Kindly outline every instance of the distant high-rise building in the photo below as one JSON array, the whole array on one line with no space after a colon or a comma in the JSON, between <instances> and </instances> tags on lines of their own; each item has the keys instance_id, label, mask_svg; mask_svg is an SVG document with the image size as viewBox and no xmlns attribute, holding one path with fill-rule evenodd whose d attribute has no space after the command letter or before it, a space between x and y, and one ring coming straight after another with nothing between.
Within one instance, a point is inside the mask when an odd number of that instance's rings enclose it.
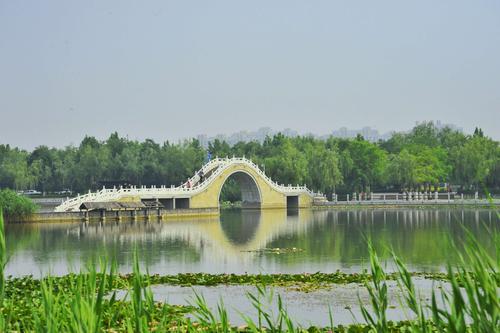
<instances>
[{"instance_id":1,"label":"distant high-rise building","mask_svg":"<svg viewBox=\"0 0 500 333\"><path fill-rule=\"evenodd\" d=\"M262 143L266 137L275 135L279 132L288 137L295 137L300 135L298 131L288 128L281 131L276 131L269 127L262 127L255 131L241 131L230 134L218 134L212 137L202 134L197 136L201 146L208 147L208 144L216 139L227 142L228 144L233 145L239 142L245 142L256 141ZM326 139L331 136L344 139L355 138L360 134L366 141L376 142L382 140L388 140L395 132L380 133L379 131L368 126L363 127L360 129L349 129L343 126L327 135L320 135L309 133L301 135L312 136L321 139ZM438 130L447 127L457 131L463 132L463 129L452 124L445 124L438 120L434 122L434 124Z\"/></svg>"},{"instance_id":2,"label":"distant high-rise building","mask_svg":"<svg viewBox=\"0 0 500 333\"><path fill-rule=\"evenodd\" d=\"M438 120L434 122L435 127L438 129L450 128L451 129L456 131L463 132L463 128L461 127L457 127L457 126L453 124L443 123L439 120Z\"/></svg>"},{"instance_id":3,"label":"distant high-rise building","mask_svg":"<svg viewBox=\"0 0 500 333\"><path fill-rule=\"evenodd\" d=\"M331 136L345 139L354 138L360 135L366 140L374 142L387 139L392 135L390 133L380 134L378 130L373 129L370 127L364 127L360 129L352 130L345 127L342 127L337 130L334 130L331 134Z\"/></svg>"}]
</instances>

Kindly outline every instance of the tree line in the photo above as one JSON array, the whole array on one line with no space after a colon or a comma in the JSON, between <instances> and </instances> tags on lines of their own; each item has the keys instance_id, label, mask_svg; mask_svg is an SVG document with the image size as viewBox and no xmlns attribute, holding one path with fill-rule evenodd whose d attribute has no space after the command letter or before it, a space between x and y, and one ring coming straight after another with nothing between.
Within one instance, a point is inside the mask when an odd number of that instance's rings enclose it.
<instances>
[{"instance_id":1,"label":"tree line","mask_svg":"<svg viewBox=\"0 0 500 333\"><path fill-rule=\"evenodd\" d=\"M256 141L236 143L232 146L223 141L215 140L209 143L208 151L214 156L245 156L261 166L272 179L283 184L307 184L311 189L325 193L345 193L389 190L393 191L412 190L434 190L444 183L454 184L464 191L488 189L494 191L500 189L500 148L498 142L484 135L480 128L470 135L449 128L439 129L430 121L416 126L408 133L395 133L390 139L374 143L366 140L361 136L351 139L334 138L320 139L308 136L289 137L279 134L267 138L261 143ZM39 146L31 152L0 143L0 187L18 190L31 188L46 192L70 189L75 193L98 189L102 184L127 183L138 185L179 185L198 170L206 160L207 152L196 139L175 143L167 142L160 144L148 139L142 142L129 140L113 132L107 140L101 141L87 135L78 146L69 146L61 149Z\"/></svg>"}]
</instances>

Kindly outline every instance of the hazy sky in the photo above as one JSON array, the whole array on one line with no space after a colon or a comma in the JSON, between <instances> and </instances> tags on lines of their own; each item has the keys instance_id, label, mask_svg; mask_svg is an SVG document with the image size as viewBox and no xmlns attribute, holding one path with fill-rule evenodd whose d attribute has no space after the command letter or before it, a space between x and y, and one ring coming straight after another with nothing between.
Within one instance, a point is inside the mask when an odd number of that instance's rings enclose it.
<instances>
[{"instance_id":1,"label":"hazy sky","mask_svg":"<svg viewBox=\"0 0 500 333\"><path fill-rule=\"evenodd\" d=\"M43 144L59 146L78 144L85 134L106 138L113 130L136 139L174 140L201 134L229 133L266 126L278 129L289 127L299 131L325 134L342 126L353 128L371 126L381 131L406 130L421 120L440 120L463 127L467 132L479 125L490 136L500 139L500 0L340 1L185 1L69 1L45 1L0 0L0 142L28 148Z\"/></svg>"}]
</instances>

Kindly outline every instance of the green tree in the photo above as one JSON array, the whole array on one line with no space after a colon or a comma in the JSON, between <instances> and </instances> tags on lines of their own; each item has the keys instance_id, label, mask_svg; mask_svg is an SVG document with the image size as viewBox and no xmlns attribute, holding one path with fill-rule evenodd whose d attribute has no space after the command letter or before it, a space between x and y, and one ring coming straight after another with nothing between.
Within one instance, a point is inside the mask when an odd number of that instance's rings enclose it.
<instances>
[{"instance_id":1,"label":"green tree","mask_svg":"<svg viewBox=\"0 0 500 333\"><path fill-rule=\"evenodd\" d=\"M231 157L232 153L230 145L226 142L218 139L213 140L215 141L209 143L208 149L212 154L215 158L216 156L220 157Z\"/></svg>"},{"instance_id":2,"label":"green tree","mask_svg":"<svg viewBox=\"0 0 500 333\"><path fill-rule=\"evenodd\" d=\"M498 162L498 143L486 137L479 135L474 135L461 147L457 147L452 153L452 159L454 166L453 176L455 181L467 187L467 188L474 187L474 189L478 190L480 184L484 184L487 179L495 169Z\"/></svg>"},{"instance_id":3,"label":"green tree","mask_svg":"<svg viewBox=\"0 0 500 333\"><path fill-rule=\"evenodd\" d=\"M281 134L278 134L271 139L264 141L263 148L265 157L262 159L262 163L265 165L266 173L274 180L283 184L298 185L304 184L306 180L308 165L304 154L299 151L293 144L290 138L285 137Z\"/></svg>"},{"instance_id":4,"label":"green tree","mask_svg":"<svg viewBox=\"0 0 500 333\"><path fill-rule=\"evenodd\" d=\"M447 179L451 168L447 162L447 153L442 147L436 147L432 148L428 146L420 145L411 145L409 151L413 154L415 162L415 183L422 185L426 185L437 184L446 180Z\"/></svg>"},{"instance_id":5,"label":"green tree","mask_svg":"<svg viewBox=\"0 0 500 333\"><path fill-rule=\"evenodd\" d=\"M53 176L54 170L54 165L58 157L56 149L50 149L46 146L39 146L30 154L28 158L29 172L31 175L31 179L34 181L34 185L43 192L50 190L54 190L56 185L56 181Z\"/></svg>"},{"instance_id":6,"label":"green tree","mask_svg":"<svg viewBox=\"0 0 500 333\"><path fill-rule=\"evenodd\" d=\"M24 189L36 182L30 175L28 171L28 164L27 160L28 156L28 152L16 148L12 149L9 145L0 145L0 186L9 187L18 190Z\"/></svg>"},{"instance_id":7,"label":"green tree","mask_svg":"<svg viewBox=\"0 0 500 333\"><path fill-rule=\"evenodd\" d=\"M395 185L402 189L407 188L413 187L417 183L417 179L415 174L416 158L406 149L404 149L398 153L400 154L393 154L389 156L388 164L386 169L387 175L387 179L389 184Z\"/></svg>"},{"instance_id":8,"label":"green tree","mask_svg":"<svg viewBox=\"0 0 500 333\"><path fill-rule=\"evenodd\" d=\"M430 147L435 147L439 145L439 141L438 136L439 131L436 127L433 122L424 122L415 126L412 130L408 136L409 143L420 145L424 145Z\"/></svg>"},{"instance_id":9,"label":"green tree","mask_svg":"<svg viewBox=\"0 0 500 333\"><path fill-rule=\"evenodd\" d=\"M385 182L385 170L387 163L387 153L378 146L365 140L361 136L353 140L339 140L339 148L341 149L340 160L343 176L345 186L344 190L351 191L371 191L373 187L382 186Z\"/></svg>"},{"instance_id":10,"label":"green tree","mask_svg":"<svg viewBox=\"0 0 500 333\"><path fill-rule=\"evenodd\" d=\"M307 184L316 190L320 190L324 193L330 194L335 192L337 186L342 183L343 179L339 163L339 155L336 148L327 149L324 144L316 144L310 151L308 155L308 164L309 166L308 171Z\"/></svg>"},{"instance_id":11,"label":"green tree","mask_svg":"<svg viewBox=\"0 0 500 333\"><path fill-rule=\"evenodd\" d=\"M139 143L135 142L127 142L126 146L122 149L119 155L115 157L115 158L122 167L122 171L120 175L121 180L135 184L140 184L142 175L141 172L141 164L142 164L140 151L140 147Z\"/></svg>"}]
</instances>

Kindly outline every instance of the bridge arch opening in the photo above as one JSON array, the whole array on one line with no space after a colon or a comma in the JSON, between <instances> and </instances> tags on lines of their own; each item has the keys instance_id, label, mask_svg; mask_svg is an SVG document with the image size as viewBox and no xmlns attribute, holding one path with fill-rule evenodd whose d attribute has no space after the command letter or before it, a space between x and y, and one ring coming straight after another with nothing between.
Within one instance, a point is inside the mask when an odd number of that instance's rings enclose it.
<instances>
[{"instance_id":1,"label":"bridge arch opening","mask_svg":"<svg viewBox=\"0 0 500 333\"><path fill-rule=\"evenodd\" d=\"M219 203L224 202L229 202L234 203L240 201L242 208L261 208L261 195L260 190L254 178L246 172L242 171L236 171L227 177L222 186L219 193Z\"/></svg>"}]
</instances>

